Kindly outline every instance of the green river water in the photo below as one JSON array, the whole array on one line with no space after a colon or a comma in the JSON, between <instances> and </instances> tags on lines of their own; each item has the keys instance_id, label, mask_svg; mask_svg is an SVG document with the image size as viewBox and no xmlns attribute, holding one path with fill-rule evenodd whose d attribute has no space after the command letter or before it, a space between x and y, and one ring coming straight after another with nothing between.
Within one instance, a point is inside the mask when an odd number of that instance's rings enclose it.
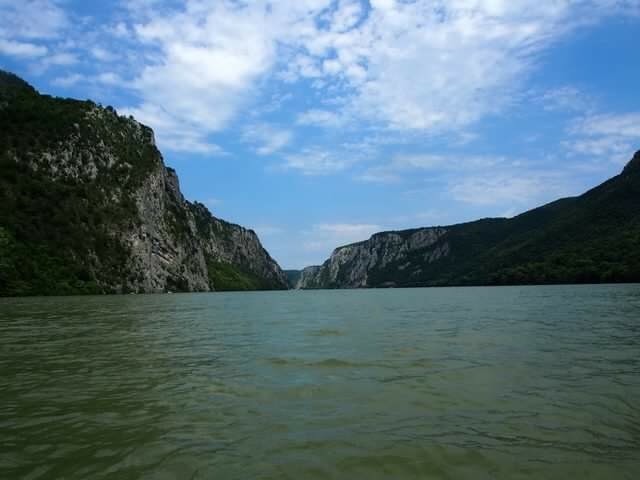
<instances>
[{"instance_id":1,"label":"green river water","mask_svg":"<svg viewBox=\"0 0 640 480\"><path fill-rule=\"evenodd\" d=\"M640 285L579 286L230 293L95 297L0 299L0 479L294 479L640 479Z\"/></svg>"}]
</instances>

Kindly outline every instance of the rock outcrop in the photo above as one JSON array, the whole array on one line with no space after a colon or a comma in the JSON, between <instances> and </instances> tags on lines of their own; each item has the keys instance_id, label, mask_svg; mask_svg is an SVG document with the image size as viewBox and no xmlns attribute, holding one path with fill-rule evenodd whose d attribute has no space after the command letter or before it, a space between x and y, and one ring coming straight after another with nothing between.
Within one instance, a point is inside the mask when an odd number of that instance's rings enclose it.
<instances>
[{"instance_id":1,"label":"rock outcrop","mask_svg":"<svg viewBox=\"0 0 640 480\"><path fill-rule=\"evenodd\" d=\"M249 276L248 285L240 286L242 290L265 289L287 289L285 274L262 246L255 231L215 218L204 205L186 201L180 190L178 178L174 170L161 165L147 179L139 190L135 192L136 203L141 221L137 227L127 232L123 238L131 253L127 268L130 272L143 272L142 277L138 274L135 280L125 285L128 290L148 292L159 292L168 290L183 291L234 290L234 285L228 285L228 279L216 278L216 270L221 265L227 265L235 269L240 277Z\"/></svg>"},{"instance_id":2,"label":"rock outcrop","mask_svg":"<svg viewBox=\"0 0 640 480\"><path fill-rule=\"evenodd\" d=\"M318 274L322 268L321 266L309 266L300 271L300 275L294 287L295 289L299 289L322 288L324 286L319 277Z\"/></svg>"},{"instance_id":3,"label":"rock outcrop","mask_svg":"<svg viewBox=\"0 0 640 480\"><path fill-rule=\"evenodd\" d=\"M375 234L369 240L338 248L322 266L309 267L303 271L297 289L470 285L537 284L618 282L640 282L640 152L638 152L619 175L578 197L562 199L512 218L485 219L463 224Z\"/></svg>"},{"instance_id":4,"label":"rock outcrop","mask_svg":"<svg viewBox=\"0 0 640 480\"><path fill-rule=\"evenodd\" d=\"M400 232L384 232L373 235L369 240L337 248L326 262L321 266L309 267L303 270L301 278L297 287L302 289L315 288L361 288L373 286L397 286L391 280L386 283L374 284L370 276L373 272L391 267L401 271L406 270L407 275L412 275L411 268L415 263L416 256L421 258L420 266L426 265L448 255L449 251L448 242L439 242L446 233L446 229L437 227Z\"/></svg>"},{"instance_id":5,"label":"rock outcrop","mask_svg":"<svg viewBox=\"0 0 640 480\"><path fill-rule=\"evenodd\" d=\"M192 291L267 289L287 289L287 280L282 270L262 246L255 232L213 217L204 205L187 201L182 194L176 172L166 166L156 146L152 130L132 119L120 116L110 107L103 108L89 101L83 102L41 95L18 77L0 71L0 255L0 295L42 294Z\"/></svg>"}]
</instances>

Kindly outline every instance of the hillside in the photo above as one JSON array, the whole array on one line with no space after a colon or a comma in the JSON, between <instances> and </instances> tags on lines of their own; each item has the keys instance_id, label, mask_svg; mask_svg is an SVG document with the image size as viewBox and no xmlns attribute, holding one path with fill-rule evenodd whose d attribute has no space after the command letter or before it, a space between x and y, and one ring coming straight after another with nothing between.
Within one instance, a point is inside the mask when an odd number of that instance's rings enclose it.
<instances>
[{"instance_id":1,"label":"hillside","mask_svg":"<svg viewBox=\"0 0 640 480\"><path fill-rule=\"evenodd\" d=\"M29 295L271 289L287 289L287 279L278 265L268 254L253 231L215 218L203 204L189 202L183 197L175 171L165 166L162 156L156 147L152 130L131 118L121 116L111 107L104 108L92 102L58 98L42 95L15 75L0 70L0 295Z\"/></svg>"},{"instance_id":2,"label":"hillside","mask_svg":"<svg viewBox=\"0 0 640 480\"><path fill-rule=\"evenodd\" d=\"M524 213L511 219L485 219L458 225L378 233L366 241L338 248L323 265L304 269L297 288L337 288L528 284L630 282L640 281L640 152L638 152L620 174L578 197L563 199Z\"/></svg>"}]
</instances>

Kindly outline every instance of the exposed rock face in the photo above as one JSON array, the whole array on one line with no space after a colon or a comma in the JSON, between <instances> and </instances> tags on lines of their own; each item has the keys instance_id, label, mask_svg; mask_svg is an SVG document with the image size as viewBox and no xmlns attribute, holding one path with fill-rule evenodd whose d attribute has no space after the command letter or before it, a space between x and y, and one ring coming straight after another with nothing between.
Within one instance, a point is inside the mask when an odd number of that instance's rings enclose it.
<instances>
[{"instance_id":1,"label":"exposed rock face","mask_svg":"<svg viewBox=\"0 0 640 480\"><path fill-rule=\"evenodd\" d=\"M213 217L203 204L187 202L180 191L178 178L174 170L159 165L135 194L136 201L141 221L140 226L126 233L125 240L131 251L129 271L142 273L127 285L128 290L148 292L160 292L168 290L189 291L207 291L216 289L215 280L209 272L211 262L225 263L236 267L259 278L263 284L263 288L288 288L285 274L262 246L255 232Z\"/></svg>"},{"instance_id":2,"label":"exposed rock face","mask_svg":"<svg viewBox=\"0 0 640 480\"><path fill-rule=\"evenodd\" d=\"M310 267L304 271L297 287L306 289L317 288L403 287L422 286L536 284L622 282L640 282L640 153L638 151L620 174L578 197L561 199L512 218L485 219L458 225L375 234L369 240L336 249L328 260L320 267Z\"/></svg>"},{"instance_id":3,"label":"exposed rock face","mask_svg":"<svg viewBox=\"0 0 640 480\"><path fill-rule=\"evenodd\" d=\"M371 273L393 267L403 271L412 265L410 260L418 256L422 258L421 265L427 265L449 254L449 245L445 242L439 242L446 233L446 229L438 227L401 232L384 232L373 235L369 240L338 248L333 253L329 259L321 266L308 267L304 269L297 287L302 289L317 288L361 288L375 286L396 286L392 281L382 285L372 281Z\"/></svg>"},{"instance_id":4,"label":"exposed rock face","mask_svg":"<svg viewBox=\"0 0 640 480\"><path fill-rule=\"evenodd\" d=\"M300 272L300 276L297 282L294 287L295 289L314 288L322 288L322 285L319 280L318 274L322 267L320 266L310 266L305 268Z\"/></svg>"},{"instance_id":5,"label":"exposed rock face","mask_svg":"<svg viewBox=\"0 0 640 480\"><path fill-rule=\"evenodd\" d=\"M14 75L0 71L0 256L4 257L0 267L0 295L83 293L198 291L241 289L287 289L287 280L283 272L262 246L255 232L213 217L204 205L184 200L175 171L166 167L156 146L152 130L132 119L119 116L111 107L103 108L93 103L43 96Z\"/></svg>"}]
</instances>

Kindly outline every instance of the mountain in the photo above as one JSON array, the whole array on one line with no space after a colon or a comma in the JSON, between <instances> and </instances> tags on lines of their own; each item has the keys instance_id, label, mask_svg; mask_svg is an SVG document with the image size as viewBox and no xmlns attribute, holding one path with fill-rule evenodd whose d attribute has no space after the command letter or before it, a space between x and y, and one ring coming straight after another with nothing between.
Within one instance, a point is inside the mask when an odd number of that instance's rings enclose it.
<instances>
[{"instance_id":1,"label":"mountain","mask_svg":"<svg viewBox=\"0 0 640 480\"><path fill-rule=\"evenodd\" d=\"M119 116L112 107L104 108L92 102L57 98L41 94L15 75L0 70L0 295L21 295L275 289L287 289L287 280L281 269L264 248L253 231L216 218L202 204L189 202L183 197L175 171L166 167L155 144L153 131L130 117Z\"/></svg>"},{"instance_id":2,"label":"mountain","mask_svg":"<svg viewBox=\"0 0 640 480\"><path fill-rule=\"evenodd\" d=\"M298 284L299 283L302 272L301 270L285 270L284 272L287 278L288 285L290 289L295 289Z\"/></svg>"},{"instance_id":3,"label":"mountain","mask_svg":"<svg viewBox=\"0 0 640 480\"><path fill-rule=\"evenodd\" d=\"M562 199L512 218L490 218L464 224L377 233L368 240L338 248L322 266L309 267L303 271L297 287L305 289L324 288L399 287L426 286L632 282L640 282L640 152L637 153L620 174L578 197Z\"/></svg>"}]
</instances>

